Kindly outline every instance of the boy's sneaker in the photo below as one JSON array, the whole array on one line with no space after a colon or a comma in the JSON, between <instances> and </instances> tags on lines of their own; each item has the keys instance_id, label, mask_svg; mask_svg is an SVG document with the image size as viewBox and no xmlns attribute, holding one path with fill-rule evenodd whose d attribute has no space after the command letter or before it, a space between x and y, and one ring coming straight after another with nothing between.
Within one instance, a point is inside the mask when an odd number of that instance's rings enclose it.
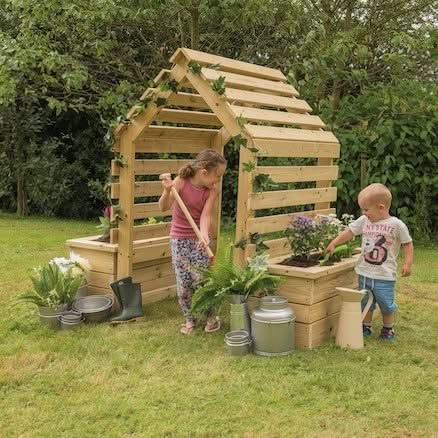
<instances>
[{"instance_id":1,"label":"boy's sneaker","mask_svg":"<svg viewBox=\"0 0 438 438\"><path fill-rule=\"evenodd\" d=\"M379 339L387 341L393 341L395 338L395 333L393 329L390 329L383 327L380 334Z\"/></svg>"},{"instance_id":2,"label":"boy's sneaker","mask_svg":"<svg viewBox=\"0 0 438 438\"><path fill-rule=\"evenodd\" d=\"M364 337L368 337L372 335L372 331L371 326L365 325L363 325L363 335Z\"/></svg>"}]
</instances>

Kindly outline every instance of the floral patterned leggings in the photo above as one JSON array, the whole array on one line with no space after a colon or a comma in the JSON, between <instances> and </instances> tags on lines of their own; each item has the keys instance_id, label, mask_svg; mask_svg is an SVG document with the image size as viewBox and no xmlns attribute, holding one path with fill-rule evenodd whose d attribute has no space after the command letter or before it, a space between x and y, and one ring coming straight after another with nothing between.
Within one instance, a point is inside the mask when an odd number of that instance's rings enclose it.
<instances>
[{"instance_id":1,"label":"floral patterned leggings","mask_svg":"<svg viewBox=\"0 0 438 438\"><path fill-rule=\"evenodd\" d=\"M191 312L192 296L198 285L201 279L201 274L197 272L195 268L207 268L209 265L209 258L205 250L200 247L197 239L182 239L174 238L170 240L171 246L172 264L176 274L177 290L178 301L187 322L195 324L195 319Z\"/></svg>"}]
</instances>

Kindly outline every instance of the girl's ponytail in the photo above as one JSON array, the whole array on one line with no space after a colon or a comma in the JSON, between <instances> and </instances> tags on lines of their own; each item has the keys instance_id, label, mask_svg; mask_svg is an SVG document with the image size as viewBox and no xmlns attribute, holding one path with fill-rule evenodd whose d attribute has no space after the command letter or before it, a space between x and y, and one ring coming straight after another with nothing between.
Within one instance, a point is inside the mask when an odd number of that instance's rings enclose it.
<instances>
[{"instance_id":1,"label":"girl's ponytail","mask_svg":"<svg viewBox=\"0 0 438 438\"><path fill-rule=\"evenodd\" d=\"M179 170L178 174L180 178L185 179L191 178L195 175L196 171L196 169L193 161L184 166Z\"/></svg>"},{"instance_id":2,"label":"girl's ponytail","mask_svg":"<svg viewBox=\"0 0 438 438\"><path fill-rule=\"evenodd\" d=\"M187 164L180 169L178 173L179 177L183 179L191 178L195 175L198 170L205 169L209 172L214 169L215 169L220 165L226 165L226 159L216 151L212 149L206 149L198 154L195 160Z\"/></svg>"}]
</instances>

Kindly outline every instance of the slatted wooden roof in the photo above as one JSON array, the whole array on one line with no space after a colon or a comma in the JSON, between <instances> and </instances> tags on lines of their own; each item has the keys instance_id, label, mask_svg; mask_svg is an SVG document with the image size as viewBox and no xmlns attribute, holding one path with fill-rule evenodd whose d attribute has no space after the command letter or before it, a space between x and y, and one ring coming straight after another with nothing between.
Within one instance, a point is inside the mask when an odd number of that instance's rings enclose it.
<instances>
[{"instance_id":1,"label":"slatted wooden roof","mask_svg":"<svg viewBox=\"0 0 438 438\"><path fill-rule=\"evenodd\" d=\"M331 187L331 181L337 178L338 171L332 160L339 157L340 145L335 136L325 129L325 123L317 116L311 115L312 109L300 96L281 71L181 47L171 58L172 66L169 70L162 70L155 79L156 87L147 89L141 98L150 102L141 112L134 106L126 116L130 123L120 124L116 131L117 141L116 150L126 158L127 166L112 166L113 175L119 176L119 182L112 185L112 196L119 198L122 211L122 219L117 233L119 244L119 275L129 274L132 267L133 241L136 237L133 221L143 217L161 215L157 203L135 204L135 197L159 195L161 188L158 181L135 182L135 176L143 174L156 175L165 172L175 173L186 160L160 160L136 159L135 153L197 153L206 148L212 147L221 150L231 137L242 136L248 143L240 150L240 165L236 240L253 232L272 232L285 226L286 215L271 216L271 220L254 216L257 210L313 203L316 211L331 212L330 203L336 200L336 189ZM266 172L276 182L316 181L316 187L298 190L286 190L253 193L253 176ZM242 165L251 161L257 164L257 157L312 157L318 159L316 166L256 166L252 172L245 172ZM224 81L225 93L220 95L212 89L212 83L222 77ZM159 84L174 80L178 88L177 93ZM201 67L198 73L189 68L193 62ZM165 105L157 106L157 99L165 99Z\"/></svg>"}]
</instances>

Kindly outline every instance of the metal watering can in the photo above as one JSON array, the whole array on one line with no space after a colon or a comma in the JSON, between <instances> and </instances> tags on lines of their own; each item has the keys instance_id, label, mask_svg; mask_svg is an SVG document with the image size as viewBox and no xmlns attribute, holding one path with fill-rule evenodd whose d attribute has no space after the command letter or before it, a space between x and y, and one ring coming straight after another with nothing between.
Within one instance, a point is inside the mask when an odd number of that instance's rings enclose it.
<instances>
[{"instance_id":1,"label":"metal watering can","mask_svg":"<svg viewBox=\"0 0 438 438\"><path fill-rule=\"evenodd\" d=\"M362 349L364 346L362 326L362 322L368 312L374 297L371 291L363 289L359 291L351 288L337 287L336 290L337 290L342 301L336 338L336 345L343 348ZM363 311L361 309L361 301L366 294L368 294L368 301Z\"/></svg>"}]
</instances>

